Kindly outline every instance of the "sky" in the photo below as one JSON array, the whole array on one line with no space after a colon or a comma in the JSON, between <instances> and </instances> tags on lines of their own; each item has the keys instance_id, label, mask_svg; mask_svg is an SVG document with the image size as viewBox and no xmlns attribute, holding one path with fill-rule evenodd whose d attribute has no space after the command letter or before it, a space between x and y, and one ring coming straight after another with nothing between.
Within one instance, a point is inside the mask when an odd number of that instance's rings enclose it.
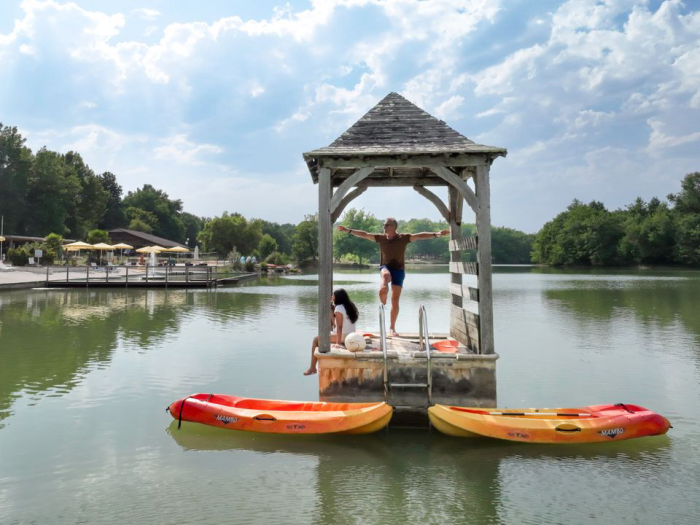
<instances>
[{"instance_id":1,"label":"sky","mask_svg":"<svg viewBox=\"0 0 700 525\"><path fill-rule=\"evenodd\" d=\"M508 148L508 157L496 159L491 169L492 223L534 233L575 199L602 201L610 210L625 206L639 196L646 200L678 191L684 174L700 170L700 0L320 0L285 2L270 0L119 0L3 0L0 4L0 123L18 128L34 151L44 146L59 152L78 151L95 172L113 171L126 193L148 183L183 201L185 211L209 218L227 211L278 222L297 222L317 210L317 192L301 154L331 143L384 96L394 90L477 143ZM371 189L351 204L379 216L441 218L433 205L410 189Z\"/></svg>"}]
</instances>

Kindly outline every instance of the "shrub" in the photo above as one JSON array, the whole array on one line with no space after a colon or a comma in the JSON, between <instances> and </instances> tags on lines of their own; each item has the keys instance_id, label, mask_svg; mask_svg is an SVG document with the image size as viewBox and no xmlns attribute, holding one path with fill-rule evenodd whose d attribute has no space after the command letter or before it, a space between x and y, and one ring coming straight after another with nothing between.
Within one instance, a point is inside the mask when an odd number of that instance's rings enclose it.
<instances>
[{"instance_id":1,"label":"shrub","mask_svg":"<svg viewBox=\"0 0 700 525\"><path fill-rule=\"evenodd\" d=\"M247 261L245 264L245 270L248 272L254 272L255 270L255 264L251 261Z\"/></svg>"},{"instance_id":2,"label":"shrub","mask_svg":"<svg viewBox=\"0 0 700 525\"><path fill-rule=\"evenodd\" d=\"M20 247L9 249L7 253L7 256L13 266L25 266L28 262L28 255L23 246Z\"/></svg>"}]
</instances>

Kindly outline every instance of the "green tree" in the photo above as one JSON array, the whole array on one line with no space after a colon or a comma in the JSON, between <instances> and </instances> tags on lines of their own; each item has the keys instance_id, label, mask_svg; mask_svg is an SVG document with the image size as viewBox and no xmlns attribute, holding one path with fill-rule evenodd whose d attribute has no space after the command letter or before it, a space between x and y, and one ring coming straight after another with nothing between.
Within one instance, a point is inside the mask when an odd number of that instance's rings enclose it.
<instances>
[{"instance_id":1,"label":"green tree","mask_svg":"<svg viewBox=\"0 0 700 525\"><path fill-rule=\"evenodd\" d=\"M109 244L110 241L108 232L98 229L92 229L87 235L87 244L95 244L104 243Z\"/></svg>"},{"instance_id":2,"label":"green tree","mask_svg":"<svg viewBox=\"0 0 700 525\"><path fill-rule=\"evenodd\" d=\"M129 223L127 229L141 232L150 234L153 233L153 228L148 224L142 220L137 218L133 218Z\"/></svg>"},{"instance_id":3,"label":"green tree","mask_svg":"<svg viewBox=\"0 0 700 525\"><path fill-rule=\"evenodd\" d=\"M196 245L198 233L204 228L205 220L193 214L186 212L182 212L180 217L185 227L185 233L186 239L189 239L188 246L193 249Z\"/></svg>"},{"instance_id":4,"label":"green tree","mask_svg":"<svg viewBox=\"0 0 700 525\"><path fill-rule=\"evenodd\" d=\"M674 236L674 225L672 215L667 205L655 197L648 203L638 197L633 204L627 206L626 210L619 212L623 218L624 235L620 242L620 254L626 262L653 264L668 264L673 262Z\"/></svg>"},{"instance_id":5,"label":"green tree","mask_svg":"<svg viewBox=\"0 0 700 525\"><path fill-rule=\"evenodd\" d=\"M318 255L318 221L316 215L307 215L304 220L297 227L293 237L292 250L292 254L298 262L304 262L311 259L316 260Z\"/></svg>"},{"instance_id":6,"label":"green tree","mask_svg":"<svg viewBox=\"0 0 700 525\"><path fill-rule=\"evenodd\" d=\"M340 232L336 230L334 233L334 255L336 260L349 256L357 260L361 264L368 260L378 260L379 256L379 251L378 244L367 240L359 238L344 232ZM362 210L351 208L345 212L340 222L340 224L348 228L372 232L380 232L382 222L373 215Z\"/></svg>"},{"instance_id":7,"label":"green tree","mask_svg":"<svg viewBox=\"0 0 700 525\"><path fill-rule=\"evenodd\" d=\"M681 183L681 191L676 194L672 194L667 197L674 205L673 211L675 228L674 237L674 259L681 264L700 265L700 172L694 172L686 175Z\"/></svg>"},{"instance_id":8,"label":"green tree","mask_svg":"<svg viewBox=\"0 0 700 525\"><path fill-rule=\"evenodd\" d=\"M26 233L26 215L28 182L30 178L33 162L33 157L30 149L25 146L25 140L15 127L4 126L0 122L0 207L5 223L5 232L16 234Z\"/></svg>"},{"instance_id":9,"label":"green tree","mask_svg":"<svg viewBox=\"0 0 700 525\"><path fill-rule=\"evenodd\" d=\"M618 244L624 233L621 214L612 214L599 202L593 201L586 205L575 199L570 206L553 220L545 224L535 238L533 245L532 258L533 262L555 265L579 265L606 266L618 264L620 260L618 253Z\"/></svg>"},{"instance_id":10,"label":"green tree","mask_svg":"<svg viewBox=\"0 0 700 525\"><path fill-rule=\"evenodd\" d=\"M27 214L27 234L41 236L49 232L65 233L70 231L66 228L66 219L78 200L81 189L80 182L74 172L64 162L62 157L56 153L43 148L36 154L28 182L26 202L31 204Z\"/></svg>"},{"instance_id":11,"label":"green tree","mask_svg":"<svg viewBox=\"0 0 700 525\"><path fill-rule=\"evenodd\" d=\"M280 224L259 219L261 223L262 233L269 235L277 242L278 250L283 253L290 254L294 235L296 228L295 224Z\"/></svg>"},{"instance_id":12,"label":"green tree","mask_svg":"<svg viewBox=\"0 0 700 525\"><path fill-rule=\"evenodd\" d=\"M108 198L108 193L103 187L100 179L83 160L79 153L71 151L62 157L67 169L67 176L77 178L79 189L76 199L68 203L68 215L66 219L66 226L74 238L82 238L89 229L95 228L102 219L106 210Z\"/></svg>"},{"instance_id":13,"label":"green tree","mask_svg":"<svg viewBox=\"0 0 700 525\"><path fill-rule=\"evenodd\" d=\"M182 211L182 200L171 200L165 191L159 190L146 183L143 187L133 192L129 192L123 200L123 205L127 210L127 218L129 214L129 208L136 208L153 214L156 218L156 224L152 225L154 234L181 243L185 241L185 226L180 216ZM130 221L136 218L131 214ZM142 217L137 217L142 221Z\"/></svg>"},{"instance_id":14,"label":"green tree","mask_svg":"<svg viewBox=\"0 0 700 525\"><path fill-rule=\"evenodd\" d=\"M529 264L531 261L531 254L535 235L531 234L527 234L521 231L510 228L502 227L493 227L491 234L492 258L494 263L499 264Z\"/></svg>"},{"instance_id":15,"label":"green tree","mask_svg":"<svg viewBox=\"0 0 700 525\"><path fill-rule=\"evenodd\" d=\"M261 259L265 260L269 255L278 250L278 246L277 242L273 237L268 234L262 234L260 242L258 246L258 250L260 254Z\"/></svg>"},{"instance_id":16,"label":"green tree","mask_svg":"<svg viewBox=\"0 0 700 525\"><path fill-rule=\"evenodd\" d=\"M103 188L107 194L106 208L103 216L98 225L101 229L107 230L124 227L128 224L122 203L122 188L118 183L115 175L110 172L104 172L99 177L101 183Z\"/></svg>"},{"instance_id":17,"label":"green tree","mask_svg":"<svg viewBox=\"0 0 700 525\"><path fill-rule=\"evenodd\" d=\"M259 245L262 234L260 222L255 220L249 222L240 214L236 213L232 214L225 213L220 217L212 219L206 223L198 236L198 240L202 245L205 251L214 251L225 257L235 246L243 254L250 255Z\"/></svg>"}]
</instances>

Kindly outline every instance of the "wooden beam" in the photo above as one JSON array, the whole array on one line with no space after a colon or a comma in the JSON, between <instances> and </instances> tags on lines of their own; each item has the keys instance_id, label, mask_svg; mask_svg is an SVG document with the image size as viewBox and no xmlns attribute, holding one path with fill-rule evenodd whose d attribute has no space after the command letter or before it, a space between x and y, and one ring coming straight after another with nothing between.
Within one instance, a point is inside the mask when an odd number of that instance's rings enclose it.
<instances>
[{"instance_id":1,"label":"wooden beam","mask_svg":"<svg viewBox=\"0 0 700 525\"><path fill-rule=\"evenodd\" d=\"M462 274L479 275L479 268L477 263L473 262L469 262L465 263L460 261L458 262L449 262L449 268L450 272Z\"/></svg>"},{"instance_id":2,"label":"wooden beam","mask_svg":"<svg viewBox=\"0 0 700 525\"><path fill-rule=\"evenodd\" d=\"M394 175L393 177L377 175L378 176L369 176L362 181L362 186L371 187L409 187L417 185L424 186L435 186L444 187L450 185L440 178L435 176L428 176L426 177L420 176L420 172L416 171L416 176L402 176ZM336 183L337 187L341 183Z\"/></svg>"},{"instance_id":3,"label":"wooden beam","mask_svg":"<svg viewBox=\"0 0 700 525\"><path fill-rule=\"evenodd\" d=\"M430 169L441 178L456 188L461 194L475 213L477 212L477 202L476 195L462 178L443 166L437 166Z\"/></svg>"},{"instance_id":4,"label":"wooden beam","mask_svg":"<svg viewBox=\"0 0 700 525\"><path fill-rule=\"evenodd\" d=\"M331 194L332 190L330 169L322 167L319 171L319 197L318 230L319 239L318 248L319 263L318 286L318 323L319 351L327 353L330 349L330 336L331 320L330 299L332 292L332 234L331 211Z\"/></svg>"},{"instance_id":5,"label":"wooden beam","mask_svg":"<svg viewBox=\"0 0 700 525\"><path fill-rule=\"evenodd\" d=\"M336 208L332 213L331 218L331 222L334 223L336 222L346 207L349 203L367 190L367 186L362 186L354 189L345 195Z\"/></svg>"},{"instance_id":6,"label":"wooden beam","mask_svg":"<svg viewBox=\"0 0 700 525\"><path fill-rule=\"evenodd\" d=\"M358 170L343 181L343 182L338 188L333 195L330 204L330 209L331 213L335 212L343 198L350 189L365 178L374 171L374 167L366 167Z\"/></svg>"},{"instance_id":7,"label":"wooden beam","mask_svg":"<svg viewBox=\"0 0 700 525\"><path fill-rule=\"evenodd\" d=\"M489 172L489 166L481 166L476 168L475 186L478 199L478 210L476 214L476 226L479 239L477 251L477 258L479 271L478 276L478 285L480 297L479 309L480 315L480 348L482 354L491 354L495 352L494 345L493 318L492 275L490 197Z\"/></svg>"},{"instance_id":8,"label":"wooden beam","mask_svg":"<svg viewBox=\"0 0 700 525\"><path fill-rule=\"evenodd\" d=\"M446 205L442 201L437 195L422 186L418 185L414 185L413 188L414 190L423 196L435 205L442 216L449 224L450 221L450 212Z\"/></svg>"},{"instance_id":9,"label":"wooden beam","mask_svg":"<svg viewBox=\"0 0 700 525\"><path fill-rule=\"evenodd\" d=\"M457 296L468 299L472 301L479 302L479 289L455 283L450 283L450 290L451 294Z\"/></svg>"},{"instance_id":10,"label":"wooden beam","mask_svg":"<svg viewBox=\"0 0 700 525\"><path fill-rule=\"evenodd\" d=\"M350 156L344 158L340 156L318 156L316 159L320 167L337 168L387 167L414 167L418 168L440 166L467 167L490 164L492 158L502 156L502 153L469 153L449 155L412 154L403 159L396 154L388 153L386 155Z\"/></svg>"},{"instance_id":11,"label":"wooden beam","mask_svg":"<svg viewBox=\"0 0 700 525\"><path fill-rule=\"evenodd\" d=\"M478 238L475 236L469 236L458 239L454 239L449 242L449 251L461 251L466 250L477 249Z\"/></svg>"},{"instance_id":12,"label":"wooden beam","mask_svg":"<svg viewBox=\"0 0 700 525\"><path fill-rule=\"evenodd\" d=\"M459 192L452 186L448 186L448 197L450 216L449 225L451 241L461 239L461 220L464 200ZM451 273L451 283L461 286L462 282L462 275L458 273ZM461 262L461 253L450 253L450 262ZM452 296L452 304L461 307L463 302L461 297Z\"/></svg>"}]
</instances>

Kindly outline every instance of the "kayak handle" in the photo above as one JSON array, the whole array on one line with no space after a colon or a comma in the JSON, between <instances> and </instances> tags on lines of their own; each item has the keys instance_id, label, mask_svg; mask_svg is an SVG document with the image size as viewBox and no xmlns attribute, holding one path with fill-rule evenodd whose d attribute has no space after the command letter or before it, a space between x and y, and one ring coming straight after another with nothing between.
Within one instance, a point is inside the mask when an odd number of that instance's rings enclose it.
<instances>
[{"instance_id":1,"label":"kayak handle","mask_svg":"<svg viewBox=\"0 0 700 525\"><path fill-rule=\"evenodd\" d=\"M272 422L276 421L276 418L274 416L266 414L261 414L263 415L254 416L253 419L257 421L261 421Z\"/></svg>"},{"instance_id":2,"label":"kayak handle","mask_svg":"<svg viewBox=\"0 0 700 525\"><path fill-rule=\"evenodd\" d=\"M580 432L581 428L574 425L568 424L564 424L554 428L558 432L571 433Z\"/></svg>"}]
</instances>

